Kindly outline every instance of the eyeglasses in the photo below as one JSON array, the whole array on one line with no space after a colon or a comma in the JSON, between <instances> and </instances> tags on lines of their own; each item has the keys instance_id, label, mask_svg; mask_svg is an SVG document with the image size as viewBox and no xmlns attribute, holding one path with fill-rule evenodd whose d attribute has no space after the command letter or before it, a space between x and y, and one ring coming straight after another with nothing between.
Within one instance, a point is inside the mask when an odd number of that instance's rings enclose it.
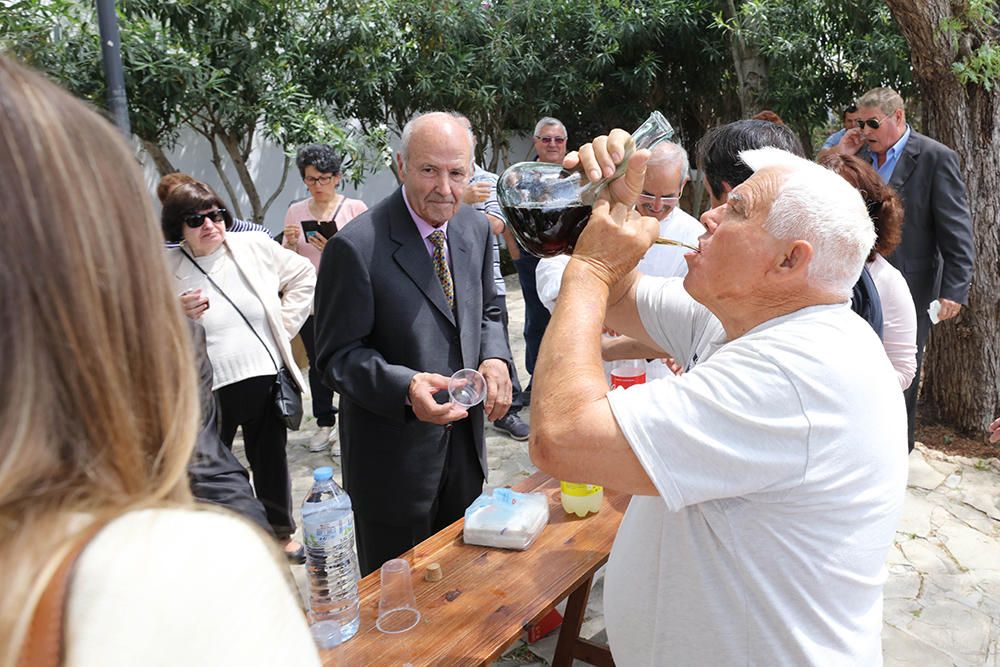
<instances>
[{"instance_id":1,"label":"eyeglasses","mask_svg":"<svg viewBox=\"0 0 1000 667\"><path fill-rule=\"evenodd\" d=\"M886 115L879 119L875 118L865 119L866 120L859 119L855 120L859 129L863 129L866 124L872 129L877 130L881 125L882 121L883 121L890 116Z\"/></svg>"},{"instance_id":2,"label":"eyeglasses","mask_svg":"<svg viewBox=\"0 0 1000 667\"><path fill-rule=\"evenodd\" d=\"M329 175L324 176L314 177L306 177L303 179L304 183L308 186L312 186L317 184L322 185L326 185L330 183L333 177L334 176Z\"/></svg>"},{"instance_id":3,"label":"eyeglasses","mask_svg":"<svg viewBox=\"0 0 1000 667\"><path fill-rule=\"evenodd\" d=\"M553 137L547 136L544 137L536 135L536 139L540 140L542 143L546 144L554 143L558 145L565 143L567 137L557 136Z\"/></svg>"},{"instance_id":4,"label":"eyeglasses","mask_svg":"<svg viewBox=\"0 0 1000 667\"><path fill-rule=\"evenodd\" d=\"M184 223L189 227L193 229L199 228L203 225L206 218L210 219L213 223L221 223L225 222L225 217L226 209L218 208L204 213L199 213L195 212L184 217Z\"/></svg>"},{"instance_id":5,"label":"eyeglasses","mask_svg":"<svg viewBox=\"0 0 1000 667\"><path fill-rule=\"evenodd\" d=\"M679 196L663 196L653 195L646 193L639 194L639 202L644 205L652 207L658 198L662 206L676 206L679 202Z\"/></svg>"}]
</instances>

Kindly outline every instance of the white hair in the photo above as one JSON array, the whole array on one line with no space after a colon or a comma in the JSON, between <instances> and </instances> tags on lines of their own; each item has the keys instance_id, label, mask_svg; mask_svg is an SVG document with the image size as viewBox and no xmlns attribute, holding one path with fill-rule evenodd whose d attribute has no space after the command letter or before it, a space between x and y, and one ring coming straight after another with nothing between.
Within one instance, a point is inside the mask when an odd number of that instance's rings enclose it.
<instances>
[{"instance_id":1,"label":"white hair","mask_svg":"<svg viewBox=\"0 0 1000 667\"><path fill-rule=\"evenodd\" d=\"M805 240L813 247L813 255L809 269L809 279L817 285L847 299L861 273L866 259L877 238L874 226L859 192L838 174L819 165L782 150L770 147L740 152L740 159L755 172L769 167L783 171L782 180L763 228L777 238L787 240Z\"/></svg>"},{"instance_id":2,"label":"white hair","mask_svg":"<svg viewBox=\"0 0 1000 667\"><path fill-rule=\"evenodd\" d=\"M690 173L690 165L687 151L680 144L669 141L665 141L653 147L649 161L647 163L647 168L654 167L660 165L673 165L680 164L681 168L681 183L685 182L688 178Z\"/></svg>"},{"instance_id":3,"label":"white hair","mask_svg":"<svg viewBox=\"0 0 1000 667\"><path fill-rule=\"evenodd\" d=\"M564 136L568 135L567 134L564 124L556 118L550 117L542 117L537 123L534 130L534 136L536 137L540 136L540 132L546 127L551 126L556 126L560 127Z\"/></svg>"}]
</instances>

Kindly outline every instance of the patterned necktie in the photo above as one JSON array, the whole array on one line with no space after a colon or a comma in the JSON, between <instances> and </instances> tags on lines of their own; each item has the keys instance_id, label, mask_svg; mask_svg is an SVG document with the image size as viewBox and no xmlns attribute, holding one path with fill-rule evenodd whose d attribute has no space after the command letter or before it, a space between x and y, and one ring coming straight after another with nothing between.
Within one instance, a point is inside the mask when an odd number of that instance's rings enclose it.
<instances>
[{"instance_id":1,"label":"patterned necktie","mask_svg":"<svg viewBox=\"0 0 1000 667\"><path fill-rule=\"evenodd\" d=\"M452 278L445 254L445 249L446 237L444 231L438 230L431 233L428 238L434 244L433 262L435 271L440 282L445 296L451 309L454 309L454 288Z\"/></svg>"}]
</instances>

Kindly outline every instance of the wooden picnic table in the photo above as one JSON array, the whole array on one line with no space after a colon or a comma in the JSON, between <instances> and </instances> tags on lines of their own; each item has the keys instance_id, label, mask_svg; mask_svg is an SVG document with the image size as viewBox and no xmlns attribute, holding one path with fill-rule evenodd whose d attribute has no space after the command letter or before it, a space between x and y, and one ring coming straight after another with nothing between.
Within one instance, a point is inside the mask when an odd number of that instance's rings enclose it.
<instances>
[{"instance_id":1,"label":"wooden picnic table","mask_svg":"<svg viewBox=\"0 0 1000 667\"><path fill-rule=\"evenodd\" d=\"M517 551L463 544L463 520L457 521L400 556L410 562L414 592L421 618L415 628L396 636L379 632L375 626L379 594L379 570L370 574L359 583L361 614L358 634L337 648L321 651L324 666L342 667L424 665L486 665L499 658L530 624L542 619L558 602L569 597L553 663L553 667L568 667L574 658L602 667L614 665L608 648L578 637L595 571L605 563L630 496L606 490L602 510L583 519L565 513L560 505L558 481L539 471L513 488L520 492L543 491L549 498L550 522L528 550ZM445 576L438 582L424 581L426 565L438 562Z\"/></svg>"}]
</instances>

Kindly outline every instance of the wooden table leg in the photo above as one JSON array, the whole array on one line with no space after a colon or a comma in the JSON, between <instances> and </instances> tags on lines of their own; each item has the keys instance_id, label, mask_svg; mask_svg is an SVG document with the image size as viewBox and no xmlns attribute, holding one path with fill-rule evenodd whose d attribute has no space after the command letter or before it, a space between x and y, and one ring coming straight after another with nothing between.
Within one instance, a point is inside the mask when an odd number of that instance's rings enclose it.
<instances>
[{"instance_id":1,"label":"wooden table leg","mask_svg":"<svg viewBox=\"0 0 1000 667\"><path fill-rule=\"evenodd\" d=\"M599 667L615 667L609 649L579 637L589 597L593 577L589 577L578 586L568 597L566 610L551 667L570 667L574 658L579 659Z\"/></svg>"}]
</instances>

